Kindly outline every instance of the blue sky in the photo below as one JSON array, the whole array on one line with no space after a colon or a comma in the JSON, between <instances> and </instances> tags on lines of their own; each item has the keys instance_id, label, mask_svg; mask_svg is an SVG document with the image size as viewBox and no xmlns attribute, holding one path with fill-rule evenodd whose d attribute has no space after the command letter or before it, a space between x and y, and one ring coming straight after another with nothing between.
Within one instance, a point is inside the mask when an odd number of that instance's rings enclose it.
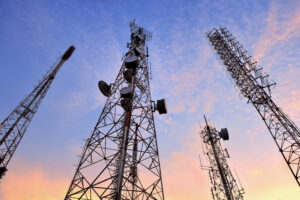
<instances>
[{"instance_id":1,"label":"blue sky","mask_svg":"<svg viewBox=\"0 0 300 200\"><path fill-rule=\"evenodd\" d=\"M137 23L153 33L153 38L149 45L149 51L152 70L151 90L153 99L167 98L169 114L163 116L155 115L166 199L210 199L208 172L200 170L198 155L201 151L199 135L199 123L203 124L203 114L207 115L219 128L227 127L230 134L230 141L225 143L231 155L230 162L237 171L246 190L245 199L254 200L294 199L300 195L299 190L265 126L251 105L247 105L245 99L240 99L238 93L222 68L218 59L205 37L205 33L214 27L226 26L229 30L277 83L273 93L275 102L300 126L300 58L300 6L299 1L236 1L232 0L214 1L157 1L79 0L68 1L18 0L0 0L0 56L1 62L0 77L0 120L5 118L28 93L51 65L71 44L77 48L59 72L27 131L10 164L8 174L0 185L0 198L10 200L19 199L17 195L23 193L23 199L40 199L40 194L45 199L62 199L72 178L84 138L88 138L101 112L105 99L99 92L97 86L98 79L113 82L120 68L122 55L127 51L126 46L130 36L129 22L135 18ZM28 182L35 186L31 188L23 187ZM30 181L28 177L35 177Z\"/></svg>"}]
</instances>

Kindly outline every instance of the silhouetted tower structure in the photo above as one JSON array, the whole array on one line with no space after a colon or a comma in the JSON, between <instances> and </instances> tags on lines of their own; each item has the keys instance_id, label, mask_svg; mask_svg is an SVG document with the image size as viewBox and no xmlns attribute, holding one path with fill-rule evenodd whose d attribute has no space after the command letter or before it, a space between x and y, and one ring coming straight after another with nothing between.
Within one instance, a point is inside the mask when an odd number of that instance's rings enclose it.
<instances>
[{"instance_id":1,"label":"silhouetted tower structure","mask_svg":"<svg viewBox=\"0 0 300 200\"><path fill-rule=\"evenodd\" d=\"M126 45L129 49L122 60L123 62L120 70L114 83L109 85L103 81L99 81L98 86L103 95L108 97L102 112L94 130L91 135L87 140L73 179L65 198L66 200L83 199L106 199L125 200L164 199L164 195L156 133L154 121L153 112L157 109L161 115L167 112L164 99L155 102L151 100L149 80L150 69L148 63L148 57L147 42L152 38L151 33L147 31L133 22L130 23L131 35L131 42Z\"/></svg>"},{"instance_id":2,"label":"silhouetted tower structure","mask_svg":"<svg viewBox=\"0 0 300 200\"><path fill-rule=\"evenodd\" d=\"M212 29L207 35L209 40L223 62L225 68L234 81L236 86L240 89L241 95L247 98L248 102L254 106L263 120L272 136L283 157L290 169L299 186L300 186L300 133L299 129L292 121L273 101L271 97L271 90L275 83L268 80L269 75L263 72L261 67L257 65L257 64L238 41L232 36L226 28L221 27L218 29Z\"/></svg>"},{"instance_id":3,"label":"silhouetted tower structure","mask_svg":"<svg viewBox=\"0 0 300 200\"><path fill-rule=\"evenodd\" d=\"M228 132L226 128L221 129L221 131L217 131L215 127L210 123L208 123L206 118L204 115L205 122L206 124L200 132L200 135L202 142L204 156L205 155L209 161L210 165L208 166L203 166L201 165L202 169L208 170L210 179L212 185L211 190L212 196L214 200L243 200L244 189L242 187L236 180L231 172L227 162L227 158L229 158L229 154L227 150L222 148L221 139L225 140L229 140L229 136Z\"/></svg>"},{"instance_id":4,"label":"silhouetted tower structure","mask_svg":"<svg viewBox=\"0 0 300 200\"><path fill-rule=\"evenodd\" d=\"M75 49L74 45L69 47L69 48L54 66L45 74L43 78L29 95L15 108L12 112L0 125L0 179L4 175L7 170L7 166L12 157L26 130L34 115L37 111L39 106L46 94L58 71L66 60L69 58Z\"/></svg>"}]
</instances>

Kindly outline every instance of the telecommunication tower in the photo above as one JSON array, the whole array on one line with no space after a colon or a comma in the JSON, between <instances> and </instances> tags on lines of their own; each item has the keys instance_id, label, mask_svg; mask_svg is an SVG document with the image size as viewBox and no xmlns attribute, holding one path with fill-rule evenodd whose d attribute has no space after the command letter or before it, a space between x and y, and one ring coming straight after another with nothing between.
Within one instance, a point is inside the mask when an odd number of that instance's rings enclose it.
<instances>
[{"instance_id":1,"label":"telecommunication tower","mask_svg":"<svg viewBox=\"0 0 300 200\"><path fill-rule=\"evenodd\" d=\"M17 147L25 133L28 126L42 101L46 94L58 71L66 60L69 58L75 49L74 45L69 47L69 48L55 65L45 74L43 78L29 95L20 103L0 125L0 180L7 170L7 166L13 155Z\"/></svg>"},{"instance_id":2,"label":"telecommunication tower","mask_svg":"<svg viewBox=\"0 0 300 200\"><path fill-rule=\"evenodd\" d=\"M99 119L91 135L86 142L78 165L74 176L65 198L66 200L85 199L104 199L125 200L164 199L164 195L156 133L154 121L153 112L157 109L161 115L167 112L164 98L155 102L151 100L149 80L149 69L147 43L152 37L151 33L134 23L134 21L130 23L131 37L131 42L126 45L129 49L125 56L120 70L113 84L108 84L103 81L99 81L98 86L103 95L108 97Z\"/></svg>"},{"instance_id":3,"label":"telecommunication tower","mask_svg":"<svg viewBox=\"0 0 300 200\"><path fill-rule=\"evenodd\" d=\"M268 75L262 71L262 67L258 66L256 61L254 61L244 48L229 32L226 28L222 27L218 29L213 29L206 35L222 61L228 73L234 81L236 86L240 89L240 94L247 99L249 103L253 105L263 120L287 164L299 186L300 186L300 132L298 127L294 123L273 101L271 97L271 90L275 83L268 80Z\"/></svg>"},{"instance_id":4,"label":"telecommunication tower","mask_svg":"<svg viewBox=\"0 0 300 200\"><path fill-rule=\"evenodd\" d=\"M226 128L221 129L221 131L217 131L213 125L208 123L206 118L204 115L205 122L206 124L200 132L201 139L203 148L203 152L209 160L210 166L203 166L201 165L202 169L208 170L210 179L212 185L211 190L212 195L214 200L243 200L244 189L240 186L239 186L230 169L227 162L227 158L229 158L229 154L227 150L222 148L221 139L225 140L229 140L229 136L228 131Z\"/></svg>"}]
</instances>

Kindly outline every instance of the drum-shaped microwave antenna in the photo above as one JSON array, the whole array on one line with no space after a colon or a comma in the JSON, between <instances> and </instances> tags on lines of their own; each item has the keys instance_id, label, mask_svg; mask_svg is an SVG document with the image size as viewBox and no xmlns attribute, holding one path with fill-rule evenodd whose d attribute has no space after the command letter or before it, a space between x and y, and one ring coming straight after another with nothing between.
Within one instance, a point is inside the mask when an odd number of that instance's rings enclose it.
<instances>
[{"instance_id":1,"label":"drum-shaped microwave antenna","mask_svg":"<svg viewBox=\"0 0 300 200\"><path fill-rule=\"evenodd\" d=\"M132 79L132 78L136 73L137 72L133 69L128 69L124 71L123 74L125 80L129 83L131 83Z\"/></svg>"},{"instance_id":2,"label":"drum-shaped microwave antenna","mask_svg":"<svg viewBox=\"0 0 300 200\"><path fill-rule=\"evenodd\" d=\"M129 98L123 98L121 101L121 105L123 108L123 109L127 111L130 110L130 103L131 99Z\"/></svg>"},{"instance_id":3,"label":"drum-shaped microwave antenna","mask_svg":"<svg viewBox=\"0 0 300 200\"><path fill-rule=\"evenodd\" d=\"M219 131L219 136L224 140L229 140L229 136L227 128L222 128L220 132Z\"/></svg>"},{"instance_id":4,"label":"drum-shaped microwave antenna","mask_svg":"<svg viewBox=\"0 0 300 200\"><path fill-rule=\"evenodd\" d=\"M130 55L132 56L127 56L124 61L124 62L126 66L126 68L129 68L134 69L138 66L139 62L138 58L136 57L138 56Z\"/></svg>"},{"instance_id":5,"label":"drum-shaped microwave antenna","mask_svg":"<svg viewBox=\"0 0 300 200\"><path fill-rule=\"evenodd\" d=\"M99 89L103 95L109 97L111 94L111 89L110 85L108 85L104 80L103 82L102 80L98 82L98 85Z\"/></svg>"},{"instance_id":6,"label":"drum-shaped microwave antenna","mask_svg":"<svg viewBox=\"0 0 300 200\"><path fill-rule=\"evenodd\" d=\"M132 89L129 85L128 87L125 87L120 90L121 97L125 98L129 98L131 95Z\"/></svg>"},{"instance_id":7,"label":"drum-shaped microwave antenna","mask_svg":"<svg viewBox=\"0 0 300 200\"><path fill-rule=\"evenodd\" d=\"M143 50L142 49L137 47L138 48L134 48L134 53L138 56L143 53Z\"/></svg>"},{"instance_id":8,"label":"drum-shaped microwave antenna","mask_svg":"<svg viewBox=\"0 0 300 200\"><path fill-rule=\"evenodd\" d=\"M158 110L159 114L166 114L167 113L167 109L165 99L160 99L162 100L157 100L156 109Z\"/></svg>"}]
</instances>

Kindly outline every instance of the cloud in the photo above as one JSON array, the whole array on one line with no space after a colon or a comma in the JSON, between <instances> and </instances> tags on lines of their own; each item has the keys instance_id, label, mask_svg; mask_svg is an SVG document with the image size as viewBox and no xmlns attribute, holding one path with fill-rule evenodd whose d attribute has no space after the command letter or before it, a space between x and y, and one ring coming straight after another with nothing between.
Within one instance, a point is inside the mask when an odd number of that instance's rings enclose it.
<instances>
[{"instance_id":1,"label":"cloud","mask_svg":"<svg viewBox=\"0 0 300 200\"><path fill-rule=\"evenodd\" d=\"M185 136L185 140L181 140L181 150L172 152L167 159L164 160L162 166L164 187L165 191L165 196L170 200L180 200L184 199L187 200L206 199L210 199L210 184L208 181L208 176L206 171L202 171L200 165L198 158L198 154L200 147L200 139L197 133L199 129L198 124L194 124L191 129Z\"/></svg>"},{"instance_id":2,"label":"cloud","mask_svg":"<svg viewBox=\"0 0 300 200\"><path fill-rule=\"evenodd\" d=\"M170 160L163 162L166 163L163 171L163 179L166 197L170 200L180 200L184 199L187 200L206 199L210 199L209 190L207 179L205 172L201 170L197 157L190 155L185 152L175 152L170 155Z\"/></svg>"},{"instance_id":3,"label":"cloud","mask_svg":"<svg viewBox=\"0 0 300 200\"><path fill-rule=\"evenodd\" d=\"M299 102L300 96L300 78L299 80L300 72L300 68L296 65L293 66L288 66L288 70L281 72L281 76L278 76L277 87L275 88L274 95L274 101L275 99L277 103L278 101L278 106L281 107L286 114L299 125L300 125L300 100Z\"/></svg>"},{"instance_id":4,"label":"cloud","mask_svg":"<svg viewBox=\"0 0 300 200\"><path fill-rule=\"evenodd\" d=\"M288 170L284 161L279 155L272 153L276 150L276 146L269 146L274 141L264 142L263 136L269 139L269 135L260 135L262 142L251 139L245 150L235 143L240 141L234 139L228 142L223 142L223 147L228 149L231 158L227 159L231 170L236 179L235 168L246 192L244 199L248 200L265 199L269 200L280 199L296 199L300 194L297 186ZM192 200L201 199L212 199L210 189L211 185L207 171L201 170L200 163L198 159L198 154L200 154L202 159L202 164L209 165L206 159L202 152L200 138L198 134L199 130L199 124L194 124L190 130L186 133L180 142L180 150L176 150L170 153L169 157L164 159L162 163L163 171L163 179L166 197L171 200L184 199ZM260 133L265 131L259 130L264 127L255 128ZM249 138L254 136L251 132ZM274 193L274 188L277 189ZM285 191L289 191L287 194Z\"/></svg>"},{"instance_id":5,"label":"cloud","mask_svg":"<svg viewBox=\"0 0 300 200\"><path fill-rule=\"evenodd\" d=\"M293 8L288 8L287 10L281 9L282 5L272 2L269 12L268 16L266 19L266 26L264 29L262 34L259 39L255 48L255 53L254 57L259 61L267 54L277 45L284 46L291 38L299 37L300 31L300 6L299 4Z\"/></svg>"},{"instance_id":6,"label":"cloud","mask_svg":"<svg viewBox=\"0 0 300 200\"><path fill-rule=\"evenodd\" d=\"M243 163L243 159L240 159L236 167L238 171L243 186L244 186L246 193L246 199L250 199L254 200L259 199L269 200L280 199L297 199L300 194L298 187L295 182L292 178L291 174L286 174L287 170L286 165L283 160L276 155L266 154L262 156L257 156L256 163ZM266 163L272 163L271 165L267 165Z\"/></svg>"},{"instance_id":7,"label":"cloud","mask_svg":"<svg viewBox=\"0 0 300 200\"><path fill-rule=\"evenodd\" d=\"M42 200L53 200L62 199L66 193L68 185L70 181L65 178L61 173L58 173L54 168L51 173L40 166L33 165L26 163L18 163L19 168L15 169L9 170L7 174L3 179L3 183L1 183L0 188L0 199L11 200Z\"/></svg>"},{"instance_id":8,"label":"cloud","mask_svg":"<svg viewBox=\"0 0 300 200\"><path fill-rule=\"evenodd\" d=\"M292 7L289 5L283 5L273 1L270 6L268 15L265 21L266 25L261 34L257 42L254 46L255 51L254 58L264 64L264 71L270 71L271 78L277 82L277 86L274 90L273 94L273 98L279 107L283 108L284 112L291 116L297 123L300 123L300 106L299 102L300 94L300 89L299 87L300 83L299 79L300 71L299 67L300 63L300 60L297 55L293 54L292 52L300 49L295 41L299 40L300 36L300 4L298 3Z\"/></svg>"}]
</instances>

